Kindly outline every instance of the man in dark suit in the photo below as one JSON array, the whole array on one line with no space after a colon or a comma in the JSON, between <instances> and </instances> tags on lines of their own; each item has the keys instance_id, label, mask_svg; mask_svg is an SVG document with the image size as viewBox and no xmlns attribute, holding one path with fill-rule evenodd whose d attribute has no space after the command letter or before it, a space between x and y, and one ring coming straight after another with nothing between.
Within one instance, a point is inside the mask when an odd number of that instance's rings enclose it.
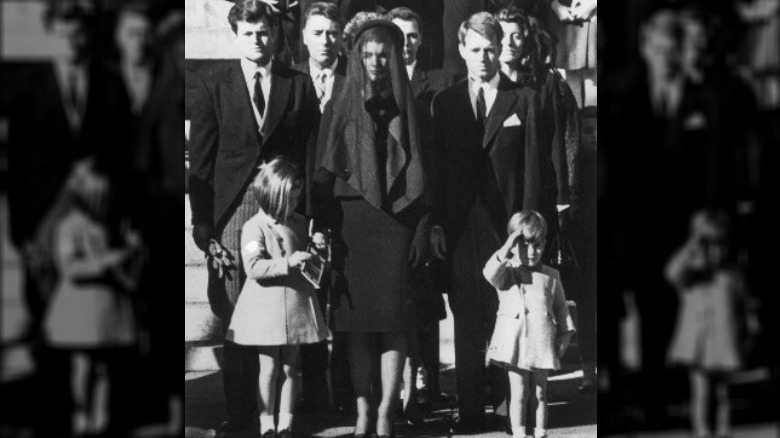
<instances>
[{"instance_id":1,"label":"man in dark suit","mask_svg":"<svg viewBox=\"0 0 780 438\"><path fill-rule=\"evenodd\" d=\"M673 397L684 397L682 393L667 392L662 395L652 391L653 381L673 379L683 385L686 375L668 373L665 354L672 336L678 300L677 293L663 277L664 267L673 253L686 240L691 216L698 209L716 207L733 213L741 190L738 175L742 174L742 145L746 143L744 118L751 119L751 104L744 100L732 108L728 82L696 74L691 70L691 50L701 50L690 45L707 40L689 33L677 7L662 5L650 11L640 29L640 49L643 65L621 78L610 105L615 108L607 112L610 126L620 126L633 136L615 138L616 133L607 129L606 170L611 180L620 181L620 187L609 187L614 202L620 201L620 208L616 212L624 253L618 260L622 287L634 293L642 319L642 383L649 386L635 392L644 394L649 424L658 424L666 414L661 407Z\"/></svg>"},{"instance_id":2,"label":"man in dark suit","mask_svg":"<svg viewBox=\"0 0 780 438\"><path fill-rule=\"evenodd\" d=\"M201 250L208 251L211 239L218 241L235 259L237 270L223 276L209 266L208 294L212 310L226 329L229 325L234 307L246 277L240 259L240 234L244 223L258 211L259 206L254 195L246 189L264 162L277 155L283 155L302 164L306 162L307 143L318 119L316 97L309 78L272 59L279 40L280 22L268 5L258 0L242 0L231 8L228 18L241 59L215 68L200 80L191 117L190 168L189 182L194 241ZM224 343L223 376L228 418L221 431L223 436L229 436L252 426L257 413L256 404L257 357L251 351L229 342Z\"/></svg>"},{"instance_id":3,"label":"man in dark suit","mask_svg":"<svg viewBox=\"0 0 780 438\"><path fill-rule=\"evenodd\" d=\"M404 35L404 44L403 57L416 103L416 111L421 132L423 153L426 158L426 165L429 169L432 164L433 138L434 133L430 111L431 103L435 95L453 84L453 76L448 72L441 70L426 70L421 67L417 58L424 36L421 20L417 13L406 7L398 7L389 11L386 17L399 27ZM413 406L407 403L415 397L415 391L417 366L424 366L427 372L429 392L434 396L439 394L439 333L438 318L444 316L443 300L440 294L442 290L438 288L427 291L420 298L418 306L424 320L428 326L419 332L419 338L410 344L410 352L404 376L404 390L410 394L404 398L407 421L414 422L421 421Z\"/></svg>"},{"instance_id":4,"label":"man in dark suit","mask_svg":"<svg viewBox=\"0 0 780 438\"><path fill-rule=\"evenodd\" d=\"M342 28L338 6L332 3L322 2L315 2L303 13L303 43L309 58L292 67L310 77L318 99L320 112L325 112L329 107L329 103L337 96L345 81L347 61L340 53ZM346 408L352 404L350 389L349 372L346 359L346 341L342 334L334 331L332 351L329 355L327 343L301 346L301 363L303 378L303 404L299 410L305 411L320 411L326 409L331 400L338 409ZM312 142L307 157L307 175L311 176L314 170L316 142ZM327 314L328 292L326 288L320 288L318 292L319 303L322 307L323 314ZM332 385L329 401L328 374Z\"/></svg>"},{"instance_id":5,"label":"man in dark suit","mask_svg":"<svg viewBox=\"0 0 780 438\"><path fill-rule=\"evenodd\" d=\"M97 165L113 170L114 160L106 159L123 151L111 150L113 135L122 136L122 116L107 98L113 79L92 58L90 24L93 14L90 9L72 2L49 2L43 18L46 31L59 50L53 57L52 62L24 70L23 81L13 83L12 111L9 115L9 178L8 191L11 239L22 254L25 272L24 293L29 318L24 341L31 341L32 353L41 389L52 395L49 400L52 406L68 403L69 358L48 349L41 343L43 322L58 276L54 263L53 228L61 217L63 200L67 193L80 193L97 206L105 200L107 186L104 180L90 177L92 169ZM55 412L47 421L36 425L37 433L47 436L67 433L70 420L67 410L63 416Z\"/></svg>"},{"instance_id":6,"label":"man in dark suit","mask_svg":"<svg viewBox=\"0 0 780 438\"><path fill-rule=\"evenodd\" d=\"M485 351L494 327L497 299L495 291L481 276L484 263L500 246L506 236L506 225L510 215L524 208L539 210L549 222L555 220L555 189L551 179L552 163L545 141L538 94L528 87L517 87L499 72L502 30L496 19L488 13L477 13L461 24L458 34L460 43L459 50L468 70L468 78L438 94L433 101L433 124L436 130L434 182L435 188L431 241L433 256L447 260L451 274L450 304L454 316L456 347L456 367L461 433L485 429ZM496 371L491 377L493 406L499 409L505 398L506 375Z\"/></svg>"}]
</instances>

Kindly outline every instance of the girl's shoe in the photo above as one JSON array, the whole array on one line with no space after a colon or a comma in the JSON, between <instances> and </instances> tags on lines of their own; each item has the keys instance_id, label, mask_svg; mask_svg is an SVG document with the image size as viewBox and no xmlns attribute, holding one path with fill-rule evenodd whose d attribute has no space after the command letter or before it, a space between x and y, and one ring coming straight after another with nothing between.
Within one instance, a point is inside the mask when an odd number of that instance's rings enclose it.
<instances>
[{"instance_id":1,"label":"girl's shoe","mask_svg":"<svg viewBox=\"0 0 780 438\"><path fill-rule=\"evenodd\" d=\"M261 435L261 438L276 438L277 436L276 431L272 429L267 431Z\"/></svg>"},{"instance_id":2,"label":"girl's shoe","mask_svg":"<svg viewBox=\"0 0 780 438\"><path fill-rule=\"evenodd\" d=\"M290 430L288 429L284 429L276 434L276 437L279 438L293 438L293 436Z\"/></svg>"}]
</instances>

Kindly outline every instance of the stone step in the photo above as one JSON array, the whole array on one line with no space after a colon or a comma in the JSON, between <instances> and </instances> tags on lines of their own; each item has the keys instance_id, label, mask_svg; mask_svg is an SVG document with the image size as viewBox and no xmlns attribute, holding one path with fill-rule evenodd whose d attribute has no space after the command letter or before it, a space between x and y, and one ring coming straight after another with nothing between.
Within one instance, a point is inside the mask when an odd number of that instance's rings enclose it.
<instances>
[{"instance_id":1,"label":"stone step","mask_svg":"<svg viewBox=\"0 0 780 438\"><path fill-rule=\"evenodd\" d=\"M185 372L213 371L217 371L221 369L220 365L222 358L222 346L221 342L210 342L185 342Z\"/></svg>"},{"instance_id":2,"label":"stone step","mask_svg":"<svg viewBox=\"0 0 780 438\"><path fill-rule=\"evenodd\" d=\"M27 326L29 317L25 306L20 301L9 299L10 300L3 299L0 310L0 343L3 343L16 340L22 336L25 328Z\"/></svg>"},{"instance_id":3,"label":"stone step","mask_svg":"<svg viewBox=\"0 0 780 438\"><path fill-rule=\"evenodd\" d=\"M205 259L204 252L197 247L193 239L191 230L185 230L185 266L201 266L205 265Z\"/></svg>"},{"instance_id":4,"label":"stone step","mask_svg":"<svg viewBox=\"0 0 780 438\"><path fill-rule=\"evenodd\" d=\"M185 342L190 341L204 341L218 339L222 336L221 322L214 316L209 305L205 303L201 304L185 304Z\"/></svg>"},{"instance_id":5,"label":"stone step","mask_svg":"<svg viewBox=\"0 0 780 438\"><path fill-rule=\"evenodd\" d=\"M185 194L185 229L191 229L191 210L189 196Z\"/></svg>"},{"instance_id":6,"label":"stone step","mask_svg":"<svg viewBox=\"0 0 780 438\"><path fill-rule=\"evenodd\" d=\"M207 294L208 274L205 266L185 266L185 304L190 303L207 303L208 299Z\"/></svg>"}]
</instances>

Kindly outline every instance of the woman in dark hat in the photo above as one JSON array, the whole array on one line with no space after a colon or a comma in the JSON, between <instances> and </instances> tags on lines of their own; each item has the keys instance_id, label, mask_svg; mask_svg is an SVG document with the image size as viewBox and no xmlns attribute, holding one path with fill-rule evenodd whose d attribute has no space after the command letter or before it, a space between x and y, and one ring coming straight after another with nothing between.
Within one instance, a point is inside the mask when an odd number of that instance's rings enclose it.
<instances>
[{"instance_id":1,"label":"woman in dark hat","mask_svg":"<svg viewBox=\"0 0 780 438\"><path fill-rule=\"evenodd\" d=\"M355 33L344 89L329 110L323 115L313 187L314 217L332 230L334 240L331 300L335 329L347 333L350 366L358 414L355 436L360 437L368 433L372 419L376 415L376 431L379 436L392 436L392 416L397 402L406 348L406 331L420 329L415 300L417 285L414 268L423 264L427 256L427 203L425 197L425 177L413 96L402 59L403 37L400 30L388 20L374 19L362 23ZM381 388L370 388L376 365L381 368ZM372 406L372 394L382 395L378 406Z\"/></svg>"}]
</instances>

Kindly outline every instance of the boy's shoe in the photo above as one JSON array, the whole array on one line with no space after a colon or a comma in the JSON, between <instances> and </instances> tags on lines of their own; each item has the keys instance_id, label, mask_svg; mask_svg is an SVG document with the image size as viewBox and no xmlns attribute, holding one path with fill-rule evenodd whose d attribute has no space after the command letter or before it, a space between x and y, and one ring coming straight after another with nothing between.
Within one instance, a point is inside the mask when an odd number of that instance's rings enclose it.
<instances>
[{"instance_id":1,"label":"boy's shoe","mask_svg":"<svg viewBox=\"0 0 780 438\"><path fill-rule=\"evenodd\" d=\"M261 438L277 438L277 436L276 431L272 429L267 431L261 435Z\"/></svg>"},{"instance_id":2,"label":"boy's shoe","mask_svg":"<svg viewBox=\"0 0 780 438\"><path fill-rule=\"evenodd\" d=\"M292 432L288 429L284 429L276 434L276 438L293 438Z\"/></svg>"}]
</instances>

